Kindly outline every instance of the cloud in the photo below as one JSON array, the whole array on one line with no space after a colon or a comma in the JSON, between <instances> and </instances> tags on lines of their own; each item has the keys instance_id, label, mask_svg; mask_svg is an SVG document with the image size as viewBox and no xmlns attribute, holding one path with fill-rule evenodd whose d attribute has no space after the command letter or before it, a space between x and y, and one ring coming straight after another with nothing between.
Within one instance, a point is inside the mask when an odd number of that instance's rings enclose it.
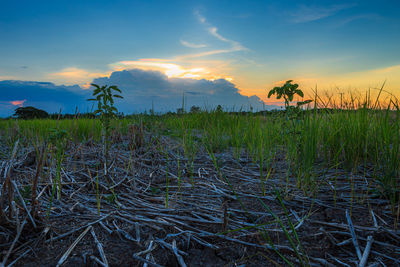
<instances>
[{"instance_id":1,"label":"cloud","mask_svg":"<svg viewBox=\"0 0 400 267\"><path fill-rule=\"evenodd\" d=\"M205 22L206 24L206 18L201 14L200 14L199 10L196 9L194 12L194 14L200 23L204 24Z\"/></svg>"},{"instance_id":2,"label":"cloud","mask_svg":"<svg viewBox=\"0 0 400 267\"><path fill-rule=\"evenodd\" d=\"M335 22L335 26L336 28L341 27L345 25L354 21L361 20L376 20L374 21L381 19L381 18L379 15L375 14L358 14L360 15L355 15L344 18L342 20Z\"/></svg>"},{"instance_id":3,"label":"cloud","mask_svg":"<svg viewBox=\"0 0 400 267\"><path fill-rule=\"evenodd\" d=\"M145 70L156 70L160 71L170 78L182 78L203 79L212 80L221 79L225 79L231 81L234 79L227 75L217 74L209 68L200 66L198 65L205 64L210 65L211 63L218 64L218 69L221 69L221 62L196 62L197 67L185 67L167 60L151 59L141 59L134 61L120 61L109 65L113 70L121 71L126 69L130 69L139 68Z\"/></svg>"},{"instance_id":4,"label":"cloud","mask_svg":"<svg viewBox=\"0 0 400 267\"><path fill-rule=\"evenodd\" d=\"M113 68L122 70L127 68L130 69L139 67L142 69L152 70L156 69L164 72L164 74L170 78L201 78L210 73L205 69L200 67L196 68L185 68L177 64L171 63L152 61L147 61L139 60L137 61L122 61L112 64Z\"/></svg>"},{"instance_id":5,"label":"cloud","mask_svg":"<svg viewBox=\"0 0 400 267\"><path fill-rule=\"evenodd\" d=\"M218 29L215 27L210 27L208 30L210 33L212 35L221 41L231 44L232 48L231 47L232 52L235 51L247 50L249 49L245 47L240 44L239 42L228 39L224 37L218 33Z\"/></svg>"},{"instance_id":6,"label":"cloud","mask_svg":"<svg viewBox=\"0 0 400 267\"><path fill-rule=\"evenodd\" d=\"M208 46L204 44L196 44L192 43L182 40L180 40L180 43L184 46L191 48L203 48Z\"/></svg>"},{"instance_id":7,"label":"cloud","mask_svg":"<svg viewBox=\"0 0 400 267\"><path fill-rule=\"evenodd\" d=\"M23 81L13 80L7 80L3 81L0 81L0 116L11 116L17 106L33 106L47 111L51 113L59 112L61 108L63 113L74 113L76 107L78 107L81 112L86 112L88 107L85 99L88 98L88 92L81 89L78 85L72 86L57 85L47 82Z\"/></svg>"},{"instance_id":8,"label":"cloud","mask_svg":"<svg viewBox=\"0 0 400 267\"><path fill-rule=\"evenodd\" d=\"M211 50L199 53L191 54L184 55L176 57L177 60L182 60L191 58L195 58L208 56L218 54L236 52L250 50L238 42L227 38L218 33L218 28L207 22L206 18L197 10L196 9L194 13L197 18L201 24L204 24L207 28L208 33L210 34L219 40L230 45L229 46L228 48Z\"/></svg>"},{"instance_id":9,"label":"cloud","mask_svg":"<svg viewBox=\"0 0 400 267\"><path fill-rule=\"evenodd\" d=\"M188 78L170 78L166 75L158 71L145 70L139 69L133 69L131 70L115 71L110 76L96 79L92 82L102 85L111 84L116 85L122 90L123 100L118 102L122 111L129 113L136 112L150 109L154 104L156 112L174 111L182 106L182 96L184 95L187 110L194 105L206 108L214 108L219 104L229 110L242 108L245 110L251 106L256 110L261 110L264 103L256 96L249 97L241 95L234 84L224 79L210 80L203 79L199 80Z\"/></svg>"},{"instance_id":10,"label":"cloud","mask_svg":"<svg viewBox=\"0 0 400 267\"><path fill-rule=\"evenodd\" d=\"M234 84L226 79L217 79L213 80L169 77L165 74L156 70L132 69L112 72L110 76L95 78L92 82L101 85L117 85L122 91L123 99L117 99L116 104L118 109L126 114L148 111L154 103L156 112L174 111L182 106L182 97L184 96L187 111L194 105L209 109L214 108L218 105L222 105L226 110L248 110L251 106L255 110L260 110L266 108L275 108L271 106L267 106L256 96L243 96ZM8 80L0 82L0 117L13 115L16 106L33 106L45 110L50 113L58 113L60 109L64 113L74 113L76 108L81 112L90 111L93 104L86 101L91 95L90 90L84 90L78 85L71 86L59 85L48 82Z\"/></svg>"},{"instance_id":11,"label":"cloud","mask_svg":"<svg viewBox=\"0 0 400 267\"><path fill-rule=\"evenodd\" d=\"M332 16L338 12L355 6L355 4L343 4L339 5L336 5L323 7L311 6L302 5L294 12L288 13L291 18L290 20L295 23L302 23L314 21L322 19L328 17Z\"/></svg>"},{"instance_id":12,"label":"cloud","mask_svg":"<svg viewBox=\"0 0 400 267\"><path fill-rule=\"evenodd\" d=\"M77 84L83 85L84 88L88 87L88 80L90 80L100 76L105 76L110 74L111 72L106 73L92 72L82 69L74 67L69 67L61 70L61 71L49 74L48 77L52 80L59 83L70 84L74 84L79 83Z\"/></svg>"},{"instance_id":13,"label":"cloud","mask_svg":"<svg viewBox=\"0 0 400 267\"><path fill-rule=\"evenodd\" d=\"M10 101L11 104L15 106L22 107L23 105L27 100L25 98L24 100L20 100Z\"/></svg>"}]
</instances>

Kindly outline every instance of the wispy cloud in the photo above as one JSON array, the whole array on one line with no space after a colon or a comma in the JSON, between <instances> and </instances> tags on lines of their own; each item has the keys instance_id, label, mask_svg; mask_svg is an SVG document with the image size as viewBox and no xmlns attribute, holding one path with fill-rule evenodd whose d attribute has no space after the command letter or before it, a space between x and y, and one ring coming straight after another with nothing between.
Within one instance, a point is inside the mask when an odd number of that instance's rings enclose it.
<instances>
[{"instance_id":1,"label":"wispy cloud","mask_svg":"<svg viewBox=\"0 0 400 267\"><path fill-rule=\"evenodd\" d=\"M183 59L203 57L213 55L225 53L229 53L233 52L249 50L249 49L244 46L240 43L236 41L227 38L223 36L218 32L218 28L208 22L206 18L197 10L196 9L194 13L200 23L205 25L207 28L208 33L210 34L219 40L230 45L229 46L228 48L211 50L199 53L189 54L177 57L178 60L183 60Z\"/></svg>"},{"instance_id":2,"label":"wispy cloud","mask_svg":"<svg viewBox=\"0 0 400 267\"><path fill-rule=\"evenodd\" d=\"M336 5L324 7L312 6L301 5L296 11L289 13L290 19L291 22L296 23L301 23L314 21L318 20L335 15L338 12L342 10L348 9L355 6L355 4L342 4L340 5Z\"/></svg>"},{"instance_id":3,"label":"wispy cloud","mask_svg":"<svg viewBox=\"0 0 400 267\"><path fill-rule=\"evenodd\" d=\"M200 23L204 23L202 24L206 23L206 18L201 14L199 10L196 9L194 12L194 14Z\"/></svg>"},{"instance_id":4,"label":"wispy cloud","mask_svg":"<svg viewBox=\"0 0 400 267\"><path fill-rule=\"evenodd\" d=\"M221 41L231 44L232 47L231 50L234 51L248 50L249 49L245 47L239 43L239 42L228 39L224 37L218 33L218 29L215 27L211 27L208 29L211 35L212 35Z\"/></svg>"},{"instance_id":5,"label":"wispy cloud","mask_svg":"<svg viewBox=\"0 0 400 267\"><path fill-rule=\"evenodd\" d=\"M184 40L180 40L180 43L184 46L191 48L203 48L208 46L204 44L197 44L189 42Z\"/></svg>"},{"instance_id":6,"label":"wispy cloud","mask_svg":"<svg viewBox=\"0 0 400 267\"><path fill-rule=\"evenodd\" d=\"M218 32L218 28L209 23L205 17L196 10L195 15L200 23L204 26L206 32L224 44L222 48L203 51L202 52L176 56L170 59L152 58L146 58L135 60L122 60L108 65L109 71L102 72L96 71L92 71L75 67L69 67L53 73L48 74L46 78L53 82L64 84L77 84L86 89L90 87L90 82L96 78L108 76L114 71L119 71L137 68L144 70L154 70L159 71L164 74L169 78L189 78L197 80L204 79L211 81L219 79L224 79L228 81L233 81L233 77L229 75L227 70L232 67L225 61L219 60L201 59L204 57L220 54L249 50L240 43L234 40L227 38ZM184 40L179 40L182 45L192 48L204 48L208 45L201 43L195 43Z\"/></svg>"},{"instance_id":7,"label":"wispy cloud","mask_svg":"<svg viewBox=\"0 0 400 267\"><path fill-rule=\"evenodd\" d=\"M359 14L357 15L353 15L336 22L335 25L335 27L341 27L345 25L354 21L361 20L379 20L381 17L379 15L375 14Z\"/></svg>"}]
</instances>

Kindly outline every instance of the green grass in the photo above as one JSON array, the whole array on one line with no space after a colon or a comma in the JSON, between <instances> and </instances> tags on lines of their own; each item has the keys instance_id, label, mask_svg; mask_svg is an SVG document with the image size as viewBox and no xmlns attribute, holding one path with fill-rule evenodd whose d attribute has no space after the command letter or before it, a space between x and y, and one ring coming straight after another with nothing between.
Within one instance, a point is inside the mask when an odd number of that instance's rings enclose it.
<instances>
[{"instance_id":1,"label":"green grass","mask_svg":"<svg viewBox=\"0 0 400 267\"><path fill-rule=\"evenodd\" d=\"M353 171L372 166L368 171L373 173L375 183L371 188L371 192L389 200L394 207L398 204L400 188L400 111L394 101L386 109L380 108L374 101L356 102L354 99L352 103L347 103L347 109L310 109L302 111L301 116L294 120L288 119L283 112L278 112L265 114L214 112L215 111L194 113L159 115L135 115L111 121L112 127L123 135L127 134L129 125L143 123L145 129L155 134L168 135L180 141L185 155L180 155L182 163L191 175L191 182L194 187L193 168L197 155L202 148L213 153L227 152L232 153L239 167L241 157L249 157L259 168L261 193L265 195L265 180L277 155L287 159L289 171L282 185L291 182L289 178L294 177L297 185L305 194L312 194L318 187L319 179L315 175L316 162L321 163L326 170L344 168ZM51 134L50 129L66 130L71 142L101 141L101 123L98 119L32 120L0 120L0 131L6 142L11 147L18 138L25 145L37 145L49 141ZM60 160L61 155L57 155L56 160Z\"/></svg>"},{"instance_id":2,"label":"green grass","mask_svg":"<svg viewBox=\"0 0 400 267\"><path fill-rule=\"evenodd\" d=\"M158 151L165 158L165 208L172 206L174 195L170 195L173 159L177 161L178 195L182 198L181 186L186 172L190 178L192 189L196 187L195 165L201 165L200 158L204 159L203 155L208 155L220 179L226 183L243 210L247 213L246 207L230 180L224 173L223 166L220 161L222 152L231 154L240 170L243 159L258 168L259 190L254 192L263 208L274 218L274 222L278 224L301 266L309 266L309 260L284 203L294 185L306 196L317 196L320 183L330 183L333 188L332 198L336 206L336 189L338 174L342 169L355 174L362 172L366 176L372 177L368 182L368 190L361 195L355 195L353 175L347 177L351 193L350 205L359 201L366 201L370 196L385 199L390 203L393 217L399 216L400 202L400 112L397 102L392 102L385 108L381 108L376 101L358 101L353 98L344 104L347 109L333 108L327 109L327 103L320 104L319 109L313 108L302 110L299 115L293 116L284 112L244 113L231 113L218 111L179 114L151 115L134 115L110 121L112 129L124 136L128 136L130 125L143 125L145 131L151 133L151 142L156 142ZM45 158L50 157L50 165L55 167L55 173L40 171L41 177L52 185L47 215L49 215L55 197L60 201L62 196L61 166L66 159L70 146L79 143L102 142L102 126L100 120L75 118L59 120L42 119L30 120L0 120L0 141L8 147L9 157L17 140L24 147L33 147L38 155ZM274 195L283 211L281 219L261 199L268 194L272 185L267 181L276 167L278 162L282 168L280 189L275 183ZM112 204L118 204L117 195L112 188L113 178L108 181L111 194L105 195L99 189L99 170L94 180L96 189L97 213L101 214L101 198ZM179 143L181 149L176 150L176 160L168 154L169 150L160 143L159 135L168 135ZM280 257L289 265L295 266L276 249L267 231L260 226L260 233ZM333 171L336 177L326 181L321 177L321 168L324 172ZM126 170L134 171L134 159L132 155ZM160 194L159 188L149 187L153 194ZM129 149L129 142L114 144ZM93 180L88 168L89 176Z\"/></svg>"}]
</instances>

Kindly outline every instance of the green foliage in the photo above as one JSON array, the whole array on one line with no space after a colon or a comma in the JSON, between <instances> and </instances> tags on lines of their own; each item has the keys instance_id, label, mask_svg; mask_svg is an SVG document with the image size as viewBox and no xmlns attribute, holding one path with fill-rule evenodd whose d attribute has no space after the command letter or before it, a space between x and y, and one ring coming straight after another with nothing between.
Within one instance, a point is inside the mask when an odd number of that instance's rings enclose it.
<instances>
[{"instance_id":1,"label":"green foliage","mask_svg":"<svg viewBox=\"0 0 400 267\"><path fill-rule=\"evenodd\" d=\"M114 107L114 98L123 98L122 96L114 92L115 91L121 94L121 90L116 86L109 86L105 85L100 87L99 85L95 84L90 84L95 88L93 92L93 95L95 98L88 99L88 101L93 101L97 102L97 110L94 111L94 114L100 114L100 115L103 120L107 118L108 119L113 118L111 117L116 117L118 113L118 111L116 107Z\"/></svg>"},{"instance_id":2,"label":"green foliage","mask_svg":"<svg viewBox=\"0 0 400 267\"><path fill-rule=\"evenodd\" d=\"M150 190L152 195L157 195L161 194L161 190L157 187L150 186Z\"/></svg>"},{"instance_id":3,"label":"green foliage","mask_svg":"<svg viewBox=\"0 0 400 267\"><path fill-rule=\"evenodd\" d=\"M111 126L111 119L118 117L118 110L114 105L115 101L114 98L118 98L122 99L123 97L117 93L121 93L121 90L116 86L111 86L103 85L105 86L100 86L96 84L90 84L95 88L93 92L93 98L87 100L89 101L93 101L97 102L97 110L94 111L94 114L100 114L100 119L103 127L104 153L105 158L106 162L110 143L109 137L112 129Z\"/></svg>"},{"instance_id":4,"label":"green foliage","mask_svg":"<svg viewBox=\"0 0 400 267\"><path fill-rule=\"evenodd\" d=\"M232 151L240 168L243 161L251 160L258 167L261 193L269 187L267 180L273 165L276 160L284 158L288 161L288 172L282 176L282 186L293 181L309 196L317 191L321 180L317 167L321 164L325 170L333 171L335 175L329 182L336 187L336 177L340 177L342 168L347 171L364 172L371 176L370 188L366 191L367 197L376 197L387 198L394 208L398 207L400 191L400 110L392 108L398 106L396 101L390 109L385 110L372 107L368 100L356 102L350 96L345 105L348 109L338 108L318 108L305 110L297 107L311 102L311 100L299 102L297 106L293 103L283 112L276 111L259 113L250 115L238 112L213 112L187 113L179 115L173 113L157 116L135 115L118 119L110 119L110 128L119 125L122 134L127 134L130 125L143 123L145 128L181 140L183 151L179 156L179 167L177 172L181 171L182 182L187 174L194 181L194 167L201 158L197 156L200 151L204 151L202 146L213 153ZM6 138L8 133L16 132L23 143L29 145L36 140L57 140L68 132L72 140L98 142L102 135L102 124L100 120L80 119L76 121L68 120L0 120L0 134ZM88 163L89 168L103 168L104 164L100 162L95 165ZM63 158L56 154L57 149L51 149L55 161ZM157 188L151 188L153 194L161 194ZM58 128L59 132L48 131L52 128ZM215 158L216 165L224 165ZM336 198L336 188L332 191ZM270 95L278 96L276 91ZM281 99L285 98L282 91ZM298 117L294 111L299 111Z\"/></svg>"},{"instance_id":5,"label":"green foliage","mask_svg":"<svg viewBox=\"0 0 400 267\"><path fill-rule=\"evenodd\" d=\"M55 176L53 181L53 185L50 198L48 207L47 216L49 216L54 198L56 193L57 188L57 198L60 199L62 190L61 177L61 169L63 161L64 161L67 141L69 136L67 131L63 129L55 128L50 130L49 136L51 151L51 160L55 159L56 165L56 171Z\"/></svg>"},{"instance_id":6,"label":"green foliage","mask_svg":"<svg viewBox=\"0 0 400 267\"><path fill-rule=\"evenodd\" d=\"M21 190L20 188L20 192L23 199L26 204L29 204L31 200L32 193L32 189L31 185L25 185ZM15 197L14 200L16 202L20 205L22 205L20 198Z\"/></svg>"},{"instance_id":7,"label":"green foliage","mask_svg":"<svg viewBox=\"0 0 400 267\"><path fill-rule=\"evenodd\" d=\"M200 107L193 105L190 110L190 113L199 113L201 111Z\"/></svg>"},{"instance_id":8,"label":"green foliage","mask_svg":"<svg viewBox=\"0 0 400 267\"><path fill-rule=\"evenodd\" d=\"M112 204L114 204L116 199L117 199L115 195L113 194L108 194L110 195L105 195L105 197L104 197L107 203Z\"/></svg>"},{"instance_id":9,"label":"green foliage","mask_svg":"<svg viewBox=\"0 0 400 267\"><path fill-rule=\"evenodd\" d=\"M178 108L177 110L177 114L180 115L185 114L185 112L183 108Z\"/></svg>"},{"instance_id":10,"label":"green foliage","mask_svg":"<svg viewBox=\"0 0 400 267\"><path fill-rule=\"evenodd\" d=\"M50 129L50 133L49 138L52 144L58 144L65 141L68 136L68 132L64 129L59 129L55 128L57 129Z\"/></svg>"},{"instance_id":11,"label":"green foliage","mask_svg":"<svg viewBox=\"0 0 400 267\"><path fill-rule=\"evenodd\" d=\"M268 94L268 98L272 97L271 96L276 94L276 99L280 99L283 97L285 101L285 107L287 110L290 105L290 102L293 101L295 95L297 95L301 97L304 97L304 92L303 94L302 90L298 89L299 85L297 84L292 84L293 80L288 80L283 86L279 87L275 87L271 90L270 90ZM298 102L297 105L300 106L311 102L311 100L307 100L303 102Z\"/></svg>"}]
</instances>

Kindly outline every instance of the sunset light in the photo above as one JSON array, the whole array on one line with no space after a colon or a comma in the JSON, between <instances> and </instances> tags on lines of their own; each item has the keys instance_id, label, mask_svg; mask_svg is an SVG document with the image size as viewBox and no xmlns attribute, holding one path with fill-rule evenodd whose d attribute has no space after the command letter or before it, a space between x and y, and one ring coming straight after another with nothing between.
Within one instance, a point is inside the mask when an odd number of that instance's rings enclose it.
<instances>
[{"instance_id":1,"label":"sunset light","mask_svg":"<svg viewBox=\"0 0 400 267\"><path fill-rule=\"evenodd\" d=\"M196 0L192 1L138 0L39 0L4 1L0 4L0 266L159 266L184 267L357 266L361 267L400 266L400 0L285 0Z\"/></svg>"}]
</instances>

